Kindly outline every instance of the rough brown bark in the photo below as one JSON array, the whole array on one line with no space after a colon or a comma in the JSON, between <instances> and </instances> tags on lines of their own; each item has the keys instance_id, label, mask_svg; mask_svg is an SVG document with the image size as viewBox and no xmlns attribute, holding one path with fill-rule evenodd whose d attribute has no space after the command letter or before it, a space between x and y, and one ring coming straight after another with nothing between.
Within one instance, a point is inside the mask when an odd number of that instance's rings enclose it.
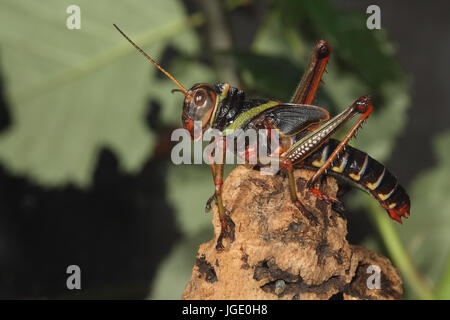
<instances>
[{"instance_id":1,"label":"rough brown bark","mask_svg":"<svg viewBox=\"0 0 450 320\"><path fill-rule=\"evenodd\" d=\"M215 248L220 229L216 206L213 210L213 223L215 236L211 241L200 245L196 263L193 269L191 278L185 289L182 299L392 299L400 299L402 294L401 280L397 272L388 259L367 249L349 244L346 239L347 225L345 218L331 209L331 206L309 194L303 192L307 179L313 174L308 170L295 170L300 199L311 212L311 216L305 216L291 203L288 190L287 179L280 176L263 176L258 171L239 165L228 177L224 183L223 190L224 205L235 225L235 241L224 240L225 251L217 252ZM370 265L377 265L381 270L381 289L368 289L367 280L371 275L367 270ZM327 194L335 196L338 188L334 179L328 176L320 188Z\"/></svg>"}]
</instances>

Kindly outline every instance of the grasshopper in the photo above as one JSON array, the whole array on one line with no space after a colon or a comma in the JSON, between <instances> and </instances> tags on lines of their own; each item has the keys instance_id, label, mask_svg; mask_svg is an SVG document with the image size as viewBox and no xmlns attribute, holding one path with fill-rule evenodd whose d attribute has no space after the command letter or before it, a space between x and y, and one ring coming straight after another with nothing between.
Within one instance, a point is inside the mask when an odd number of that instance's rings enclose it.
<instances>
[{"instance_id":1,"label":"grasshopper","mask_svg":"<svg viewBox=\"0 0 450 320\"><path fill-rule=\"evenodd\" d=\"M294 167L314 168L315 173L306 184L307 190L323 201L330 203L336 208L343 211L343 205L337 198L325 194L316 187L320 177L325 174L332 175L338 179L360 187L374 197L387 212L390 218L400 223L402 217L408 218L410 209L410 199L404 188L399 184L397 178L383 165L364 152L349 146L349 142L374 110L370 98L365 96L359 98L339 114L331 119L326 109L312 105L323 74L331 54L331 46L323 39L316 43L307 68L290 102L284 103L280 101L267 99L247 99L244 92L225 83L208 84L198 83L188 90L168 72L149 56L121 31L115 24L114 27L143 55L174 82L179 88L172 91L179 91L185 96L183 105L182 118L183 127L194 137L194 122L200 122L202 134L209 128L217 129L224 134L214 140L221 149L221 156L225 155L226 149L223 143L226 135L239 129L265 129L278 131L279 147L271 156L279 157L281 168L287 172L291 202L310 220L311 214L297 196L296 183L293 172ZM219 163L211 162L211 168L216 192L207 202L208 208L214 199L218 208L221 232L217 240L216 250L223 250L222 238L229 237L232 241L234 237L234 224L225 210L222 199L222 190L224 166L223 161ZM359 116L341 141L331 139L335 132L355 116ZM246 159L254 151L247 150Z\"/></svg>"}]
</instances>

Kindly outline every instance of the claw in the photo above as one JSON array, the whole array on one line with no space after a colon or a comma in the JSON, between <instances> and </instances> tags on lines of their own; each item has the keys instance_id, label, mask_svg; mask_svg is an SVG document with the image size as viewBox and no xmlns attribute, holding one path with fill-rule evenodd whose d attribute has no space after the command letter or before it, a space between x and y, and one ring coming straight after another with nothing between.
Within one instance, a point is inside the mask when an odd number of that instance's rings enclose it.
<instances>
[{"instance_id":1,"label":"claw","mask_svg":"<svg viewBox=\"0 0 450 320\"><path fill-rule=\"evenodd\" d=\"M295 206L303 213L304 211L308 211L307 210L303 204L298 200L297 200L295 201L294 202Z\"/></svg>"},{"instance_id":2,"label":"claw","mask_svg":"<svg viewBox=\"0 0 450 320\"><path fill-rule=\"evenodd\" d=\"M311 224L316 225L318 225L318 221L316 217L309 211L306 208L299 200L295 200L297 201L294 201L294 205L298 208L303 215L304 216L309 220Z\"/></svg>"},{"instance_id":3,"label":"claw","mask_svg":"<svg viewBox=\"0 0 450 320\"><path fill-rule=\"evenodd\" d=\"M206 213L210 212L212 208L212 202L215 201L216 201L216 195L215 193L210 197L209 198L206 203L205 210Z\"/></svg>"},{"instance_id":4,"label":"claw","mask_svg":"<svg viewBox=\"0 0 450 320\"><path fill-rule=\"evenodd\" d=\"M343 203L343 202L338 200L338 201L332 203L332 209L337 212L341 214L344 214L346 211L345 207Z\"/></svg>"},{"instance_id":5,"label":"claw","mask_svg":"<svg viewBox=\"0 0 450 320\"><path fill-rule=\"evenodd\" d=\"M224 250L224 245L223 247L222 240L225 238L229 238L232 243L235 239L235 225L231 218L227 215L226 215L224 220L221 220L221 232L217 240L216 247L216 251L220 251Z\"/></svg>"},{"instance_id":6,"label":"claw","mask_svg":"<svg viewBox=\"0 0 450 320\"><path fill-rule=\"evenodd\" d=\"M312 192L317 198L324 201L328 204L331 204L333 210L338 212L342 214L344 214L346 210L343 202L338 199L335 197L327 195L323 193L319 190L309 186L308 190Z\"/></svg>"}]
</instances>

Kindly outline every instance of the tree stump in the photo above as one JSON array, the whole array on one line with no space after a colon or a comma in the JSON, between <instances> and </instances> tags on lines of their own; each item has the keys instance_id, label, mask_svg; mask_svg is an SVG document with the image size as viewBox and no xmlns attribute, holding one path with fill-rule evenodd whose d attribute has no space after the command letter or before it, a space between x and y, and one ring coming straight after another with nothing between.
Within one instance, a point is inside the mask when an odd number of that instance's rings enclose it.
<instances>
[{"instance_id":1,"label":"tree stump","mask_svg":"<svg viewBox=\"0 0 450 320\"><path fill-rule=\"evenodd\" d=\"M235 225L235 240L224 239L224 250L220 252L216 251L216 243L220 230L217 206L213 206L213 223L215 235L211 241L200 245L196 262L190 279L183 294L182 299L383 299L400 299L402 295L402 281L397 271L388 259L367 249L349 244L346 239L347 225L345 217L332 210L331 206L305 191L306 182L314 173L307 170L296 170L295 175L300 199L312 214L305 216L291 203L288 188L288 179L278 175L270 176L244 166L239 166L230 173L223 185L223 199L225 207ZM335 179L327 176L321 186L321 191L329 195L335 196L338 189Z\"/></svg>"}]
</instances>

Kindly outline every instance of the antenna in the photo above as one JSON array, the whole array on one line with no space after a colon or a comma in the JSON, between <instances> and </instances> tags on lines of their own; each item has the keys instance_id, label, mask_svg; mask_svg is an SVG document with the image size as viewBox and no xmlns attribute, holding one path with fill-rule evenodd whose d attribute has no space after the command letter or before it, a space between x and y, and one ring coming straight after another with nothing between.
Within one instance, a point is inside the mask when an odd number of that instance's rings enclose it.
<instances>
[{"instance_id":1,"label":"antenna","mask_svg":"<svg viewBox=\"0 0 450 320\"><path fill-rule=\"evenodd\" d=\"M182 86L180 82L173 77L170 73L163 68L154 60L147 54L137 45L115 24L112 25L120 32L122 36L126 39L145 57L154 65L173 81L181 90L176 89L176 91L178 91L182 92L185 96L189 96L188 91Z\"/></svg>"}]
</instances>

